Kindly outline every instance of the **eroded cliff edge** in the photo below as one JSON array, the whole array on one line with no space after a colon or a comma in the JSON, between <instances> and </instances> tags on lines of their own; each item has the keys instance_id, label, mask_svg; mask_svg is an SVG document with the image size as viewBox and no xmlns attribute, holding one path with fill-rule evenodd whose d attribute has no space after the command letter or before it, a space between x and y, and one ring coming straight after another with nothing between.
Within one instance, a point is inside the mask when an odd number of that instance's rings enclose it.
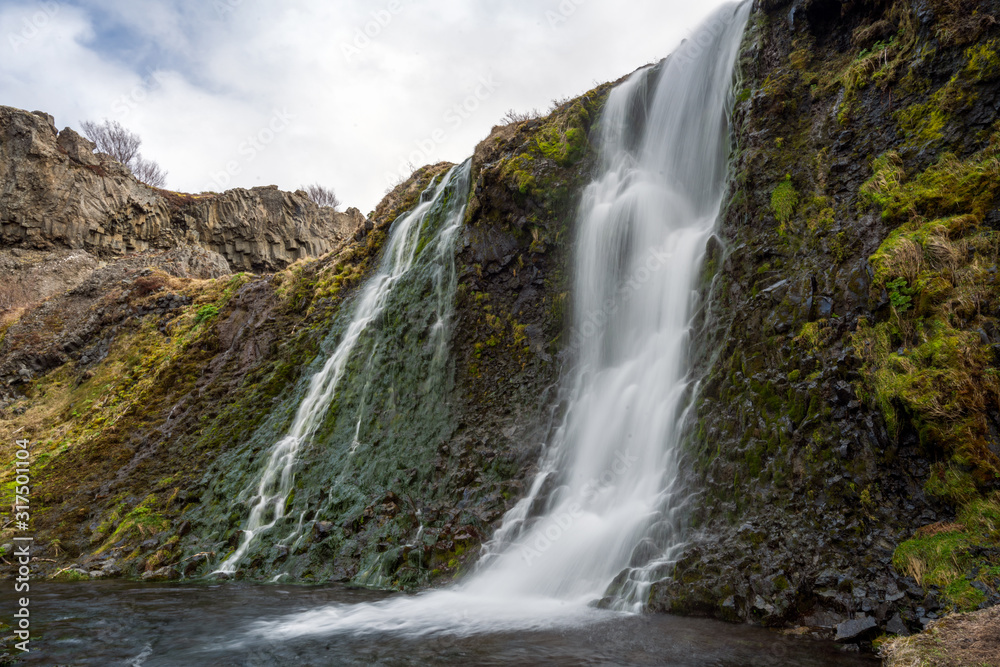
<instances>
[{"instance_id":1,"label":"eroded cliff edge","mask_svg":"<svg viewBox=\"0 0 1000 667\"><path fill-rule=\"evenodd\" d=\"M110 258L150 250L165 250L191 245L223 256L233 270L261 272L279 270L296 260L323 254L354 234L366 219L356 208L343 213L317 206L302 192L281 192L274 186L190 195L152 188L136 180L127 169L106 155L93 153L95 145L68 127L58 133L52 117L40 112L31 113L8 107L0 107L0 242L3 246L44 250L66 248L82 250L99 258Z\"/></svg>"}]
</instances>

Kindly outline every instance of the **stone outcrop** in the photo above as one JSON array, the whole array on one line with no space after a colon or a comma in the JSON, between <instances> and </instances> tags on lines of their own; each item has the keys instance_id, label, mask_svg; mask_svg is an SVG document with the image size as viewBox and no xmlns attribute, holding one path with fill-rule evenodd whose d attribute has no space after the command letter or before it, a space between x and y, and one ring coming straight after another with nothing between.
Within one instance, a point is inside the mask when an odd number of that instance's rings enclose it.
<instances>
[{"instance_id":1,"label":"stone outcrop","mask_svg":"<svg viewBox=\"0 0 1000 667\"><path fill-rule=\"evenodd\" d=\"M81 249L104 258L151 250L165 250L191 244L222 255L234 271L266 272L278 270L299 259L321 255L364 228L367 218L354 207L343 213L315 205L304 192L283 192L272 186L193 195L174 193L150 187L136 180L126 168L105 154L94 154L94 144L67 127L58 133L51 115L0 106L0 244L38 249Z\"/></svg>"}]
</instances>

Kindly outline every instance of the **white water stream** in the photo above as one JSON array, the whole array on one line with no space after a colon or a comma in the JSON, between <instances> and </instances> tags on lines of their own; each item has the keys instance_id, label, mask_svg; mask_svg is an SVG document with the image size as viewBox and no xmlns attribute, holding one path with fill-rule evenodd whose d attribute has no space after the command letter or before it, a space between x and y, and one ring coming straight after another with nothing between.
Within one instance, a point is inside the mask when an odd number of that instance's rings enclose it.
<instances>
[{"instance_id":1,"label":"white water stream","mask_svg":"<svg viewBox=\"0 0 1000 667\"><path fill-rule=\"evenodd\" d=\"M485 547L480 567L471 577L449 589L372 604L331 606L300 614L256 628L274 638L332 632L459 633L550 627L601 616L592 605L610 592L609 606L625 612L641 609L656 565L670 562L682 546L679 515L684 501L678 478L679 440L691 389L689 356L691 324L706 244L716 226L726 191L730 148L729 123L734 67L750 6L749 2L724 6L660 68L642 70L612 92L600 121L601 169L583 196L577 226L574 287L574 344L578 361L566 384L569 407L528 494L505 518L502 527Z\"/></svg>"},{"instance_id":2,"label":"white water stream","mask_svg":"<svg viewBox=\"0 0 1000 667\"><path fill-rule=\"evenodd\" d=\"M293 487L293 471L298 453L319 428L336 393L339 382L362 334L382 313L395 286L414 268L424 224L435 207L440 205L446 191L451 185L458 194L448 204L447 220L431 242L435 260L442 268L437 284L439 294L437 318L433 333L435 348L441 349L455 283L453 263L454 239L464 217L471 160L454 168L435 186L424 193L419 204L411 211L394 222L379 270L365 285L357 301L351 321L336 348L320 370L311 377L307 393L298 408L292 424L285 436L272 447L252 501L253 505L238 548L219 565L217 572L232 574L257 538L285 516L286 502Z\"/></svg>"}]
</instances>

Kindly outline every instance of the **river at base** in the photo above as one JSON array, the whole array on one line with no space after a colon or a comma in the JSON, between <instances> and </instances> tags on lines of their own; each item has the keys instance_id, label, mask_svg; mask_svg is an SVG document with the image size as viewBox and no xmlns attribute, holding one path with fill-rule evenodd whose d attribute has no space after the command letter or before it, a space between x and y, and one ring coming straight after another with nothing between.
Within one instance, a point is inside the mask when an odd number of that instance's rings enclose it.
<instances>
[{"instance_id":1,"label":"river at base","mask_svg":"<svg viewBox=\"0 0 1000 667\"><path fill-rule=\"evenodd\" d=\"M655 665L736 667L876 665L874 659L847 653L834 644L741 625L659 615L629 616L611 613L583 625L550 630L507 632L460 637L439 634L415 637L384 633L313 636L277 641L263 633L247 633L250 628L324 605L353 604L386 600L391 594L339 586L292 586L231 583L213 585L90 582L73 584L33 583L30 598L32 629L31 650L18 665L122 665L145 667L164 665L202 666L339 665ZM4 608L14 609L14 594L7 589L0 597Z\"/></svg>"}]
</instances>

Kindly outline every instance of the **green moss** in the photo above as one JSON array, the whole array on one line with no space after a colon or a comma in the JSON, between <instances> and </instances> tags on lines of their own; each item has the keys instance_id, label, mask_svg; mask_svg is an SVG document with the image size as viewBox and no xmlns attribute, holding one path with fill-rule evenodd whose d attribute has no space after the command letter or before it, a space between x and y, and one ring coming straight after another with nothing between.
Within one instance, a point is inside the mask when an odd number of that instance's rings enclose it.
<instances>
[{"instance_id":1,"label":"green moss","mask_svg":"<svg viewBox=\"0 0 1000 667\"><path fill-rule=\"evenodd\" d=\"M953 610L964 611L975 609L986 600L986 596L973 583L996 590L1000 568L1000 560L990 548L1000 537L1000 494L993 494L991 498L980 498L968 503L959 516L959 522L954 524L935 524L919 531L917 535L898 546L893 557L893 565L900 572L913 577L922 585L941 587L947 602Z\"/></svg>"},{"instance_id":2,"label":"green moss","mask_svg":"<svg viewBox=\"0 0 1000 667\"><path fill-rule=\"evenodd\" d=\"M924 488L928 494L957 506L969 503L976 499L979 495L974 478L968 473L954 466L946 466L939 462L933 466Z\"/></svg>"},{"instance_id":3,"label":"green moss","mask_svg":"<svg viewBox=\"0 0 1000 667\"><path fill-rule=\"evenodd\" d=\"M784 230L786 225L791 219L799 200L799 195L792 181L790 174L787 174L784 179L776 186L772 192L771 199L771 209L780 225L780 229Z\"/></svg>"},{"instance_id":4,"label":"green moss","mask_svg":"<svg viewBox=\"0 0 1000 667\"><path fill-rule=\"evenodd\" d=\"M838 121L843 124L849 122L857 103L860 92L870 85L875 85L885 89L896 82L900 72L908 71L913 52L918 42L917 29L912 13L907 8L900 12L891 11L897 22L896 32L887 39L878 41L866 48L859 50L838 72L832 79L825 82L818 81L820 89L828 91L834 86L840 86L843 90L842 100L837 113Z\"/></svg>"},{"instance_id":5,"label":"green moss","mask_svg":"<svg viewBox=\"0 0 1000 667\"><path fill-rule=\"evenodd\" d=\"M523 129L526 136L517 135L519 145L499 161L501 178L511 184L523 196L533 195L540 199L546 214L553 213L564 206L574 195L574 190L560 177L566 177L556 169L552 169L552 162L558 167L567 168L578 164L590 150L589 135L594 119L606 100L610 86L601 86L570 102L560 105L533 127Z\"/></svg>"},{"instance_id":6,"label":"green moss","mask_svg":"<svg viewBox=\"0 0 1000 667\"><path fill-rule=\"evenodd\" d=\"M793 51L789 54L789 64L795 69L804 71L808 66L812 58L812 51L807 48L800 48Z\"/></svg>"},{"instance_id":7,"label":"green moss","mask_svg":"<svg viewBox=\"0 0 1000 667\"><path fill-rule=\"evenodd\" d=\"M989 80L1000 76L1000 55L997 51L997 39L992 40L972 46L965 51L965 56L968 62L964 71L966 75L977 81Z\"/></svg>"},{"instance_id":8,"label":"green moss","mask_svg":"<svg viewBox=\"0 0 1000 667\"><path fill-rule=\"evenodd\" d=\"M537 187L537 182L533 173L534 163L534 157L529 154L521 154L505 162L501 174L503 178L511 180L515 183L518 190L521 194L527 194L533 191Z\"/></svg>"},{"instance_id":9,"label":"green moss","mask_svg":"<svg viewBox=\"0 0 1000 667\"><path fill-rule=\"evenodd\" d=\"M794 342L808 350L815 350L825 345L832 335L832 329L828 325L827 320L822 319L817 321L805 323L800 331L799 335L795 337Z\"/></svg>"},{"instance_id":10,"label":"green moss","mask_svg":"<svg viewBox=\"0 0 1000 667\"><path fill-rule=\"evenodd\" d=\"M554 161L560 166L566 167L575 164L585 153L588 145L587 130L590 123L590 114L585 105L578 100L574 102L567 112L560 113L542 128L535 140L536 147L543 157Z\"/></svg>"},{"instance_id":11,"label":"green moss","mask_svg":"<svg viewBox=\"0 0 1000 667\"><path fill-rule=\"evenodd\" d=\"M991 496L987 497L978 496L965 504L958 515L959 522L971 532L996 541L1000 538L1000 493L994 492ZM1000 572L997 568L1000 563L996 563L991 571L994 576L1000 576Z\"/></svg>"},{"instance_id":12,"label":"green moss","mask_svg":"<svg viewBox=\"0 0 1000 667\"><path fill-rule=\"evenodd\" d=\"M985 594L972 586L971 582L963 578L958 578L951 581L944 590L946 596L958 611L971 611L979 608L987 599Z\"/></svg>"},{"instance_id":13,"label":"green moss","mask_svg":"<svg viewBox=\"0 0 1000 667\"><path fill-rule=\"evenodd\" d=\"M98 553L105 550L119 540L128 539L144 538L166 530L171 523L155 510L159 502L155 495L150 495L124 516L119 521L113 533L105 542Z\"/></svg>"},{"instance_id":14,"label":"green moss","mask_svg":"<svg viewBox=\"0 0 1000 667\"><path fill-rule=\"evenodd\" d=\"M942 447L953 454L959 462L977 466L984 480L993 478L998 471L995 459L990 453L987 441L988 426L985 419L987 404L997 396L997 379L989 364L989 358L980 345L978 334L957 330L940 320L933 320L913 333L920 343L901 350L896 347L897 330L888 322L871 327L864 321L859 324L854 340L867 362L863 370L868 377L861 394L868 395L881 409L890 430L897 433L904 418L912 420L929 445Z\"/></svg>"},{"instance_id":15,"label":"green moss","mask_svg":"<svg viewBox=\"0 0 1000 667\"><path fill-rule=\"evenodd\" d=\"M938 141L943 138L943 130L957 113L970 107L977 96L974 84L1000 75L1000 58L995 50L996 40L971 47L964 52L967 62L964 68L936 91L924 102L903 109L895 114L904 138L904 144L912 146L920 146Z\"/></svg>"},{"instance_id":16,"label":"green moss","mask_svg":"<svg viewBox=\"0 0 1000 667\"><path fill-rule=\"evenodd\" d=\"M992 317L977 304L1000 297L994 275L1000 238L980 225L1000 191L999 139L995 134L986 148L962 161L948 152L923 172L907 179L898 155L890 152L874 160L872 177L861 190L869 203L881 206L884 219L901 222L869 259L874 270L873 298L885 289L891 307L892 319L876 323L860 322L853 341L866 362L858 392L880 407L891 430L897 432L905 422L911 423L926 446L954 458L954 465L970 467L977 482L986 484L1000 475L1000 460L990 451L988 410L1000 394L996 369L992 369L992 352L979 331Z\"/></svg>"},{"instance_id":17,"label":"green moss","mask_svg":"<svg viewBox=\"0 0 1000 667\"><path fill-rule=\"evenodd\" d=\"M908 144L923 144L933 142L941 139L943 135L943 130L949 119L942 106L941 95L935 95L932 99L925 103L913 105L896 113L896 118Z\"/></svg>"},{"instance_id":18,"label":"green moss","mask_svg":"<svg viewBox=\"0 0 1000 667\"><path fill-rule=\"evenodd\" d=\"M892 221L925 220L961 214L970 214L981 220L992 206L1000 187L1000 137L994 135L988 148L967 160L960 160L950 153L943 154L935 164L909 181L904 181L904 175L898 155L890 153L880 157L874 163L874 175L862 188L861 192L868 202L882 206L884 218Z\"/></svg>"},{"instance_id":19,"label":"green moss","mask_svg":"<svg viewBox=\"0 0 1000 667\"><path fill-rule=\"evenodd\" d=\"M83 573L73 569L67 568L54 573L51 578L58 581L67 582L84 581L89 580L89 576Z\"/></svg>"},{"instance_id":20,"label":"green moss","mask_svg":"<svg viewBox=\"0 0 1000 667\"><path fill-rule=\"evenodd\" d=\"M199 308L194 319L195 324L201 324L216 317L220 311L217 305L204 305Z\"/></svg>"},{"instance_id":21,"label":"green moss","mask_svg":"<svg viewBox=\"0 0 1000 667\"><path fill-rule=\"evenodd\" d=\"M773 113L794 112L798 106L798 96L794 94L800 78L798 72L793 71L780 71L767 77L760 89L760 93L767 102L769 111Z\"/></svg>"}]
</instances>

